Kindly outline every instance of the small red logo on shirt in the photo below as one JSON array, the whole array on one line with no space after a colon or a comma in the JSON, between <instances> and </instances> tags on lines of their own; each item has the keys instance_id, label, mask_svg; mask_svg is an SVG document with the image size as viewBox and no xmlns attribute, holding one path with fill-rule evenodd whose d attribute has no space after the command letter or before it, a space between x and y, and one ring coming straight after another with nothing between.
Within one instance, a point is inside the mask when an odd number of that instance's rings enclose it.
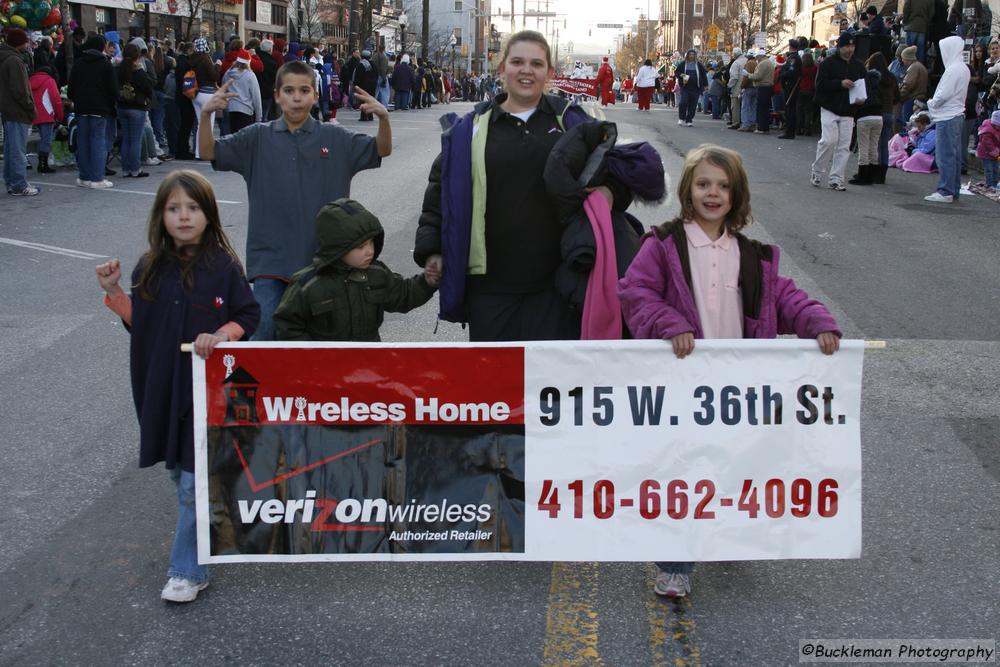
<instances>
[{"instance_id":1,"label":"small red logo on shirt","mask_svg":"<svg viewBox=\"0 0 1000 667\"><path fill-rule=\"evenodd\" d=\"M322 157L328 157L329 153L329 149L326 147L322 147L320 152Z\"/></svg>"},{"instance_id":2,"label":"small red logo on shirt","mask_svg":"<svg viewBox=\"0 0 1000 667\"><path fill-rule=\"evenodd\" d=\"M222 308L224 301L222 297L215 297L214 300L214 306L217 310L218 309Z\"/></svg>"}]
</instances>

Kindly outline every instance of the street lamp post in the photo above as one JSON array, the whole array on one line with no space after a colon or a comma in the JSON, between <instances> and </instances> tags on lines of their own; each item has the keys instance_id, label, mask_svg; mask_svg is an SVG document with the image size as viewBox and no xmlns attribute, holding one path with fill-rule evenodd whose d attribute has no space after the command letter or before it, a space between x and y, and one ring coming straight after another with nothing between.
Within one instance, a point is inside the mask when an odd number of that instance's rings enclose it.
<instances>
[{"instance_id":1,"label":"street lamp post","mask_svg":"<svg viewBox=\"0 0 1000 667\"><path fill-rule=\"evenodd\" d=\"M408 18L405 11L399 15L398 20L401 29L400 52L401 55L405 54L405 45L406 29L408 22Z\"/></svg>"},{"instance_id":2,"label":"street lamp post","mask_svg":"<svg viewBox=\"0 0 1000 667\"><path fill-rule=\"evenodd\" d=\"M449 42L451 49L451 64L452 76L455 77L455 48L457 44L457 39L453 31L450 37Z\"/></svg>"}]
</instances>

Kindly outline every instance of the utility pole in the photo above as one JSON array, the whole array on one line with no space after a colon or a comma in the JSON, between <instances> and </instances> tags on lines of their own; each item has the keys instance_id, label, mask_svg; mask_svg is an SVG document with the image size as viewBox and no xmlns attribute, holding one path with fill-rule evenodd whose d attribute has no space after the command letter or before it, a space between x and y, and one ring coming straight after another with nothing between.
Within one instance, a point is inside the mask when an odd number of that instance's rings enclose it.
<instances>
[{"instance_id":1,"label":"utility pole","mask_svg":"<svg viewBox=\"0 0 1000 667\"><path fill-rule=\"evenodd\" d=\"M421 31L421 51L422 57L426 60L428 56L429 28L430 0L423 0L422 20Z\"/></svg>"},{"instance_id":2,"label":"utility pole","mask_svg":"<svg viewBox=\"0 0 1000 667\"><path fill-rule=\"evenodd\" d=\"M516 30L515 17L515 8L516 10L515 4L516 0L511 0L511 31L512 35ZM65 0L60 1L65 2Z\"/></svg>"}]
</instances>

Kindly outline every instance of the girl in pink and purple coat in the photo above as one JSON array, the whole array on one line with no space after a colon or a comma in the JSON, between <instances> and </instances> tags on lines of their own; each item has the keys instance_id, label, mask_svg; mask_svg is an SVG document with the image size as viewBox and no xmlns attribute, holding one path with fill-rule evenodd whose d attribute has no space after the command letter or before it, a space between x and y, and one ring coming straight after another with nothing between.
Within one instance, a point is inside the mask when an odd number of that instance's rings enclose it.
<instances>
[{"instance_id":1,"label":"girl in pink and purple coat","mask_svg":"<svg viewBox=\"0 0 1000 667\"><path fill-rule=\"evenodd\" d=\"M778 274L779 248L748 239L740 231L752 221L748 180L738 152L705 143L687 154L678 190L681 214L646 236L639 251L617 288L626 322L635 338L670 340L676 357L682 359L693 352L696 338L774 338L781 334L795 333L801 338L815 338L822 353L831 354L839 349L840 332L836 322L824 305L796 287L792 280ZM691 591L690 577L694 562L661 562L654 586L655 594L668 597L682 597Z\"/></svg>"},{"instance_id":2,"label":"girl in pink and purple coat","mask_svg":"<svg viewBox=\"0 0 1000 667\"><path fill-rule=\"evenodd\" d=\"M148 226L148 248L131 275L131 297L120 288L121 266L117 258L96 267L98 282L106 294L104 303L120 317L131 334L130 357L132 391L140 428L140 468L163 462L176 486L179 512L166 583L160 598L172 602L191 602L209 584L207 567L198 563L194 483L194 437L191 357L180 352L180 344L194 341L194 352L206 360L219 342L241 340L254 332L261 315L242 268L223 231L213 189L205 177L195 171L181 170L168 173L156 194Z\"/></svg>"}]
</instances>

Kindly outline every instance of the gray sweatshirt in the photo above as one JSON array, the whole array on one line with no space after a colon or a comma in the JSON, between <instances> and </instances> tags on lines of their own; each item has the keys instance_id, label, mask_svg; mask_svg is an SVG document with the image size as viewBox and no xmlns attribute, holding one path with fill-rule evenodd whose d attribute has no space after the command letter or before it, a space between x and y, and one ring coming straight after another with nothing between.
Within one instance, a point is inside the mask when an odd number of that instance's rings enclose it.
<instances>
[{"instance_id":1,"label":"gray sweatshirt","mask_svg":"<svg viewBox=\"0 0 1000 667\"><path fill-rule=\"evenodd\" d=\"M260 89L255 75L249 69L241 70L235 67L231 67L226 72L223 78L223 83L232 79L233 83L228 87L228 92L238 93L238 97L230 98L227 109L231 112L237 112L252 115L255 121L260 121L262 117L262 110Z\"/></svg>"}]
</instances>

